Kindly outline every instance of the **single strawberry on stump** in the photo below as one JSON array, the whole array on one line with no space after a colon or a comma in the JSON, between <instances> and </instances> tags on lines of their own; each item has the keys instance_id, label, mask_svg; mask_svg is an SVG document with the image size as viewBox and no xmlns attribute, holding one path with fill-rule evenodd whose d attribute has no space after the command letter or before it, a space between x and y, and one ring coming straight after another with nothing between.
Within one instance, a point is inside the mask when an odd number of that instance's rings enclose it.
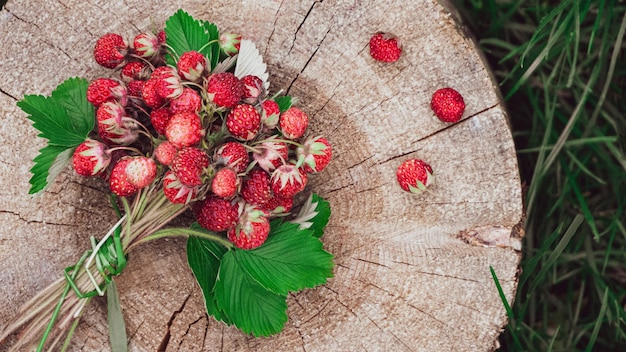
<instances>
[{"instance_id":1,"label":"single strawberry on stump","mask_svg":"<svg viewBox=\"0 0 626 352\"><path fill-rule=\"evenodd\" d=\"M399 183L403 190L416 194L423 192L434 180L433 175L433 171L430 165L419 159L410 159L405 161L398 167L396 175Z\"/></svg>"},{"instance_id":2,"label":"single strawberry on stump","mask_svg":"<svg viewBox=\"0 0 626 352\"><path fill-rule=\"evenodd\" d=\"M397 61L400 57L402 52L402 47L400 42L393 34L387 33L379 32L372 36L369 43L370 49L370 54L375 60L383 62L393 62Z\"/></svg>"},{"instance_id":3,"label":"single strawberry on stump","mask_svg":"<svg viewBox=\"0 0 626 352\"><path fill-rule=\"evenodd\" d=\"M433 95L431 101L431 107L436 116L442 121L451 123L458 122L461 118L465 109L465 103L463 98L460 93L450 87L438 89Z\"/></svg>"}]
</instances>

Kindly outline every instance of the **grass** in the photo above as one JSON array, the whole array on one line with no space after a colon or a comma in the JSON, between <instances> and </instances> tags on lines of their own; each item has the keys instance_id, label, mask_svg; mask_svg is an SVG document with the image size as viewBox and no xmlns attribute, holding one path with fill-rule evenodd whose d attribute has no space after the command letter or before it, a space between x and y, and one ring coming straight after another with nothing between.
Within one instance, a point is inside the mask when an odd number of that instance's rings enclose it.
<instances>
[{"instance_id":1,"label":"grass","mask_svg":"<svg viewBox=\"0 0 626 352\"><path fill-rule=\"evenodd\" d=\"M501 338L502 350L511 351L607 351L626 346L626 152L624 143L626 132L626 110L624 106L626 83L626 3L622 1L562 1L482 0L464 1L456 0L455 4L462 14L464 22L475 35L499 82L510 115L522 179L525 185L526 232L519 285L514 304L509 309L509 326Z\"/></svg>"}]
</instances>

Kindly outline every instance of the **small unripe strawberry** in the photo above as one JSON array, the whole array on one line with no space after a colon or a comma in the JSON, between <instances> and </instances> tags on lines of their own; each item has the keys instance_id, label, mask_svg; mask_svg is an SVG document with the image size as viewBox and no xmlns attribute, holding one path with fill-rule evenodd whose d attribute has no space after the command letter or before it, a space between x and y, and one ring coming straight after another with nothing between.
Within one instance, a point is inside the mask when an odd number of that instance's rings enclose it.
<instances>
[{"instance_id":1,"label":"small unripe strawberry","mask_svg":"<svg viewBox=\"0 0 626 352\"><path fill-rule=\"evenodd\" d=\"M332 149L327 139L320 136L306 139L304 144L296 149L296 154L298 157L298 165L302 164L303 170L308 173L314 173L321 172L329 163L332 157Z\"/></svg>"},{"instance_id":2,"label":"small unripe strawberry","mask_svg":"<svg viewBox=\"0 0 626 352\"><path fill-rule=\"evenodd\" d=\"M121 197L131 196L137 192L138 188L133 185L128 179L125 169L132 160L131 158L122 158L117 162L113 168L109 177L109 187L112 192L117 195Z\"/></svg>"},{"instance_id":3,"label":"small unripe strawberry","mask_svg":"<svg viewBox=\"0 0 626 352\"><path fill-rule=\"evenodd\" d=\"M170 100L169 110L174 114L185 112L189 112L196 113L200 112L202 105L202 99L198 93L194 90L190 88L184 87L181 95L174 99Z\"/></svg>"},{"instance_id":4,"label":"small unripe strawberry","mask_svg":"<svg viewBox=\"0 0 626 352\"><path fill-rule=\"evenodd\" d=\"M200 118L196 113L190 113L179 113L172 116L165 130L165 135L167 139L179 149L184 147L193 146L200 142L205 133L201 123Z\"/></svg>"},{"instance_id":5,"label":"small unripe strawberry","mask_svg":"<svg viewBox=\"0 0 626 352\"><path fill-rule=\"evenodd\" d=\"M241 99L243 95L243 84L233 73L227 72L223 72L211 75L207 83L206 90L210 101L211 101L219 107L230 108L234 107Z\"/></svg>"},{"instance_id":6,"label":"small unripe strawberry","mask_svg":"<svg viewBox=\"0 0 626 352\"><path fill-rule=\"evenodd\" d=\"M133 42L133 48L136 55L142 58L149 59L154 57L159 54L160 50L160 44L158 39L156 35L150 32L139 33L134 39Z\"/></svg>"},{"instance_id":7,"label":"small unripe strawberry","mask_svg":"<svg viewBox=\"0 0 626 352\"><path fill-rule=\"evenodd\" d=\"M157 168L155 163L153 159L142 156L132 157L130 163L129 161L125 169L127 180L134 186L139 189L146 187L152 183L156 177Z\"/></svg>"},{"instance_id":8,"label":"small unripe strawberry","mask_svg":"<svg viewBox=\"0 0 626 352\"><path fill-rule=\"evenodd\" d=\"M211 231L218 232L225 231L235 226L238 218L238 208L229 201L215 196L209 196L199 204L195 212L196 218L199 224L206 229Z\"/></svg>"},{"instance_id":9,"label":"small unripe strawberry","mask_svg":"<svg viewBox=\"0 0 626 352\"><path fill-rule=\"evenodd\" d=\"M271 181L273 194L286 198L291 198L296 194L300 192L305 188L308 179L306 172L292 164L286 164L277 168L272 174Z\"/></svg>"},{"instance_id":10,"label":"small unripe strawberry","mask_svg":"<svg viewBox=\"0 0 626 352\"><path fill-rule=\"evenodd\" d=\"M236 171L234 172L240 173L244 172L248 166L250 162L248 152L245 146L240 143L236 142L226 142L216 150L215 157L216 161L221 164L226 165Z\"/></svg>"},{"instance_id":11,"label":"small unripe strawberry","mask_svg":"<svg viewBox=\"0 0 626 352\"><path fill-rule=\"evenodd\" d=\"M104 143L91 139L87 139L76 148L73 155L73 168L79 175L87 177L99 175L105 170L111 161L111 157L106 151L107 147Z\"/></svg>"},{"instance_id":12,"label":"small unripe strawberry","mask_svg":"<svg viewBox=\"0 0 626 352\"><path fill-rule=\"evenodd\" d=\"M255 138L259 132L261 121L259 112L252 105L246 104L239 104L230 111L226 118L226 126L228 130L235 138L246 141Z\"/></svg>"},{"instance_id":13,"label":"small unripe strawberry","mask_svg":"<svg viewBox=\"0 0 626 352\"><path fill-rule=\"evenodd\" d=\"M116 80L108 78L98 78L88 84L87 93L86 93L88 101L97 108L103 103L107 101L112 101L119 102L122 106L126 106L128 92L126 86Z\"/></svg>"},{"instance_id":14,"label":"small unripe strawberry","mask_svg":"<svg viewBox=\"0 0 626 352\"><path fill-rule=\"evenodd\" d=\"M170 169L163 178L163 187L164 193L166 197L171 203L178 204L186 204L191 202L197 195L198 187L188 187L182 184Z\"/></svg>"},{"instance_id":15,"label":"small unripe strawberry","mask_svg":"<svg viewBox=\"0 0 626 352\"><path fill-rule=\"evenodd\" d=\"M296 139L303 136L308 126L308 115L298 108L296 107L291 107L281 114L279 122L280 129L284 136L289 139Z\"/></svg>"},{"instance_id":16,"label":"small unripe strawberry","mask_svg":"<svg viewBox=\"0 0 626 352\"><path fill-rule=\"evenodd\" d=\"M430 165L423 161L418 159L410 159L405 161L398 167L396 175L399 183L403 190L416 194L418 194L425 190L433 181L433 171Z\"/></svg>"},{"instance_id":17,"label":"small unripe strawberry","mask_svg":"<svg viewBox=\"0 0 626 352\"><path fill-rule=\"evenodd\" d=\"M122 36L114 33L107 33L98 39L95 45L93 54L96 62L100 65L107 68L113 69L123 65L125 62L125 58L128 51L128 45Z\"/></svg>"},{"instance_id":18,"label":"small unripe strawberry","mask_svg":"<svg viewBox=\"0 0 626 352\"><path fill-rule=\"evenodd\" d=\"M173 161L178 150L173 144L168 141L164 141L158 145L155 149L155 157L161 164L166 165L170 165Z\"/></svg>"},{"instance_id":19,"label":"small unripe strawberry","mask_svg":"<svg viewBox=\"0 0 626 352\"><path fill-rule=\"evenodd\" d=\"M240 47L240 43L242 38L240 34L232 33L221 33L219 41L221 51L224 55L229 56L233 56L239 52Z\"/></svg>"},{"instance_id":20,"label":"small unripe strawberry","mask_svg":"<svg viewBox=\"0 0 626 352\"><path fill-rule=\"evenodd\" d=\"M201 149L193 147L187 147L178 151L171 164L171 168L175 173L181 183L189 187L201 186L203 183L202 177L204 173L204 169L209 166L209 156Z\"/></svg>"},{"instance_id":21,"label":"small unripe strawberry","mask_svg":"<svg viewBox=\"0 0 626 352\"><path fill-rule=\"evenodd\" d=\"M233 197L238 189L239 179L235 171L230 168L226 167L218 170L213 179L211 185L211 189L214 194L219 197L227 199Z\"/></svg>"},{"instance_id":22,"label":"small unripe strawberry","mask_svg":"<svg viewBox=\"0 0 626 352\"><path fill-rule=\"evenodd\" d=\"M243 85L243 93L242 100L244 103L253 104L259 99L263 92L263 81L259 77L252 75L247 75L243 77L242 76L241 81Z\"/></svg>"},{"instance_id":23,"label":"small unripe strawberry","mask_svg":"<svg viewBox=\"0 0 626 352\"><path fill-rule=\"evenodd\" d=\"M463 98L460 93L450 87L438 89L433 95L431 101L431 107L435 114L441 121L453 123L458 122L461 118L465 109L465 103Z\"/></svg>"},{"instance_id":24,"label":"small unripe strawberry","mask_svg":"<svg viewBox=\"0 0 626 352\"><path fill-rule=\"evenodd\" d=\"M378 61L387 62L393 62L397 61L400 57L402 51L401 44L397 38L393 35L389 33L385 33L379 32L372 36L369 43L370 49L370 53L373 58Z\"/></svg>"},{"instance_id":25,"label":"small unripe strawberry","mask_svg":"<svg viewBox=\"0 0 626 352\"><path fill-rule=\"evenodd\" d=\"M207 70L208 62L204 55L196 51L190 51L182 54L177 64L178 74L183 78L189 81L197 83L200 82L206 71Z\"/></svg>"}]
</instances>

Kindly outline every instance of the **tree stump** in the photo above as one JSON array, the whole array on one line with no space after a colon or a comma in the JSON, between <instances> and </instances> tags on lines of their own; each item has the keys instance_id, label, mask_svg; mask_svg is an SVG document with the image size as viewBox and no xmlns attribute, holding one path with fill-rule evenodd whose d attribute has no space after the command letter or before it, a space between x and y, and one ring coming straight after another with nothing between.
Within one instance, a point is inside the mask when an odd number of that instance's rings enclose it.
<instances>
[{"instance_id":1,"label":"tree stump","mask_svg":"<svg viewBox=\"0 0 626 352\"><path fill-rule=\"evenodd\" d=\"M253 338L206 316L202 295L186 263L184 239L162 239L131 252L127 269L117 278L131 351L294 351L385 351L493 351L508 318L489 270L493 267L507 299L512 302L517 283L520 232L515 230L522 216L521 191L514 146L498 90L476 47L443 6L435 1L269 1L143 1L133 0L109 2L10 0L0 14L0 111L3 117L0 150L0 269L1 322L7 321L25 301L56 279L89 247L88 236L101 237L115 221L102 181L79 179L69 167L44 195L33 198L28 195L31 161L44 144L15 103L25 94L48 94L61 82L72 75L91 79L112 74L97 66L90 54L97 38L109 31L131 38L140 31L163 26L165 20L181 6L194 17L214 22L224 31L238 32L255 42L267 62L274 91L280 88L301 99L301 108L311 115L311 132L325 135L333 144L335 159L324 172L313 178L309 188L329 200L333 213L324 238L326 249L335 255L334 277L326 285L289 296L288 321L283 332L270 338ZM70 350L109 351L105 299L97 299L92 302L75 334ZM400 162L415 157L426 160L434 169L435 185L417 197L401 190L394 176ZM467 106L462 121L455 124L440 123L429 108L430 97L436 89L451 86L463 95ZM375 62L369 55L368 38L377 31L390 31L402 39L404 51L400 61L390 64Z\"/></svg>"}]
</instances>

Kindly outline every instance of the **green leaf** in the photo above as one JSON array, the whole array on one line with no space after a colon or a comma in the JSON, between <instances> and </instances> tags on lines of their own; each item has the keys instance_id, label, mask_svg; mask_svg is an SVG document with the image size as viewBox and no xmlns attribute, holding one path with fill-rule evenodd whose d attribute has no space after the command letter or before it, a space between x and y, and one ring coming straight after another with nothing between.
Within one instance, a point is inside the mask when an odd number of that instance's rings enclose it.
<instances>
[{"instance_id":1,"label":"green leaf","mask_svg":"<svg viewBox=\"0 0 626 352\"><path fill-rule=\"evenodd\" d=\"M311 229L314 236L319 238L323 235L325 226L328 224L331 212L329 203L322 198L315 194L312 194L303 205L298 215L293 220L289 221L300 225L300 229Z\"/></svg>"},{"instance_id":2,"label":"green leaf","mask_svg":"<svg viewBox=\"0 0 626 352\"><path fill-rule=\"evenodd\" d=\"M276 97L274 100L278 105L281 113L289 109L292 105L292 97L290 96L279 96L281 97Z\"/></svg>"},{"instance_id":3,"label":"green leaf","mask_svg":"<svg viewBox=\"0 0 626 352\"><path fill-rule=\"evenodd\" d=\"M27 95L21 100L16 105L29 115L28 117L33 123L33 127L40 131L39 137L47 139L49 143L59 146L74 147L85 141L86 135L82 135L74 129L68 114L64 107L53 98L39 95Z\"/></svg>"},{"instance_id":4,"label":"green leaf","mask_svg":"<svg viewBox=\"0 0 626 352\"><path fill-rule=\"evenodd\" d=\"M63 146L49 145L39 150L39 155L33 159L34 163L33 167L30 170L33 175L30 180L31 187L28 194L35 194L44 190L58 175L70 161L75 148L70 148Z\"/></svg>"},{"instance_id":5,"label":"green leaf","mask_svg":"<svg viewBox=\"0 0 626 352\"><path fill-rule=\"evenodd\" d=\"M205 306L208 314L230 325L230 321L221 309L217 306L213 290L217 279L222 258L227 251L226 247L211 241L192 236L187 239L187 255L188 263L202 291L205 301ZM195 222L190 228L199 231L207 231Z\"/></svg>"},{"instance_id":6,"label":"green leaf","mask_svg":"<svg viewBox=\"0 0 626 352\"><path fill-rule=\"evenodd\" d=\"M256 281L242 266L237 256L242 251L229 251L223 255L217 282L214 291L218 307L223 310L230 319L232 323L245 333L253 334L255 336L268 336L280 332L288 319L286 312L287 308L286 296L277 294L267 290Z\"/></svg>"},{"instance_id":7,"label":"green leaf","mask_svg":"<svg viewBox=\"0 0 626 352\"><path fill-rule=\"evenodd\" d=\"M180 9L168 19L165 24L166 41L169 50L166 56L166 61L168 65L175 66L178 57L184 53L192 50L197 51L206 56L211 63L212 67L215 60L212 54L215 51L214 46L217 46L219 51L219 42L215 41L214 43L208 44L216 34L218 40L217 26L211 26L205 22L197 20L181 9Z\"/></svg>"},{"instance_id":8,"label":"green leaf","mask_svg":"<svg viewBox=\"0 0 626 352\"><path fill-rule=\"evenodd\" d=\"M54 90L51 95L53 99L65 109L73 129L78 135L86 137L95 127L95 111L93 105L87 101L87 91L89 83L86 79L80 78L70 78L65 81Z\"/></svg>"},{"instance_id":9,"label":"green leaf","mask_svg":"<svg viewBox=\"0 0 626 352\"><path fill-rule=\"evenodd\" d=\"M324 250L322 243L318 238L314 237L312 230L300 230L298 224L286 222L274 229L264 244L256 249L247 251L243 250L235 250L235 255L241 265L247 272L251 276L266 289L278 294L285 295L289 292L294 292L306 288L311 288L324 283L333 275L333 256Z\"/></svg>"},{"instance_id":10,"label":"green leaf","mask_svg":"<svg viewBox=\"0 0 626 352\"><path fill-rule=\"evenodd\" d=\"M124 352L128 351L127 337L125 324L120 304L118 291L114 280L111 280L107 287L107 304L108 326L111 349L114 352Z\"/></svg>"},{"instance_id":11,"label":"green leaf","mask_svg":"<svg viewBox=\"0 0 626 352\"><path fill-rule=\"evenodd\" d=\"M219 40L220 36L218 28L215 24L205 21L200 21L203 25L209 36L209 42L211 43L207 48L207 53L205 54L210 63L211 67L211 71L213 71L219 62L220 56L220 49Z\"/></svg>"}]
</instances>

